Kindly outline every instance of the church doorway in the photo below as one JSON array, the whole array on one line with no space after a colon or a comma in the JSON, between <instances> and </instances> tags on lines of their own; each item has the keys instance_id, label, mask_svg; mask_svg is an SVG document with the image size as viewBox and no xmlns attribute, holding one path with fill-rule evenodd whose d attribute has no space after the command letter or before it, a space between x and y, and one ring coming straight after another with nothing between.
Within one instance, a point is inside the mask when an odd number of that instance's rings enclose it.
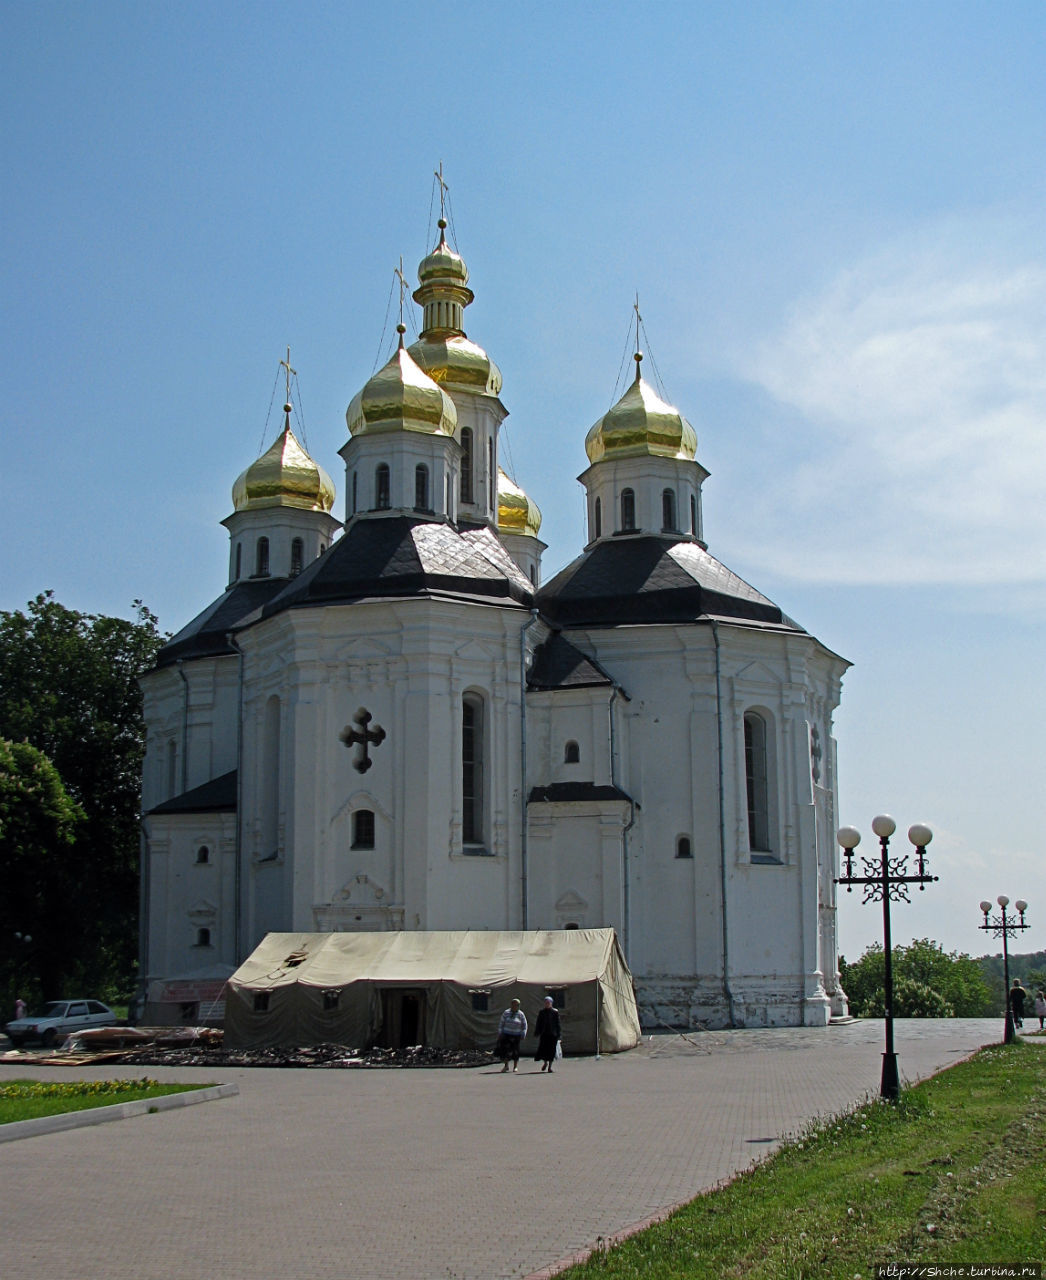
<instances>
[{"instance_id":1,"label":"church doorway","mask_svg":"<svg viewBox=\"0 0 1046 1280\"><path fill-rule=\"evenodd\" d=\"M382 1010L382 1028L377 1041L379 1047L399 1050L409 1046L424 1044L426 993L423 989L389 988L381 990Z\"/></svg>"}]
</instances>

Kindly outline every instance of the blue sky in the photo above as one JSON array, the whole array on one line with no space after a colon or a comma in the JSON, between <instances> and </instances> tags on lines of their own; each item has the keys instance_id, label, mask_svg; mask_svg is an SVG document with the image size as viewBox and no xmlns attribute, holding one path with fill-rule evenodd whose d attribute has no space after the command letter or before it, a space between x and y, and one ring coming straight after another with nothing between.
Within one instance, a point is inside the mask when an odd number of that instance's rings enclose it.
<instances>
[{"instance_id":1,"label":"blue sky","mask_svg":"<svg viewBox=\"0 0 1046 1280\"><path fill-rule=\"evenodd\" d=\"M852 663L837 721L842 820L869 831L875 812L933 825L932 866L942 880L893 913L895 940L926 936L972 954L999 947L977 931L979 899L1004 892L1032 903L1020 951L1046 947L1046 864L1041 846L1046 584L1046 8L1036 3L857 3L424 5L5 3L3 263L7 413L0 492L5 559L0 608L17 608L48 587L68 606L127 615L139 596L175 631L223 589L231 482L277 435L273 383L287 344L298 372L306 444L340 486L345 406L393 344L390 289L399 255L409 275L435 240L432 171L441 160L451 188L452 231L477 293L466 327L500 364L509 411L501 461L543 509L547 577L582 547L584 434L614 400L636 292L664 393L692 420L706 467L705 529L711 551ZM881 934L878 908L841 895L841 950L851 958Z\"/></svg>"}]
</instances>

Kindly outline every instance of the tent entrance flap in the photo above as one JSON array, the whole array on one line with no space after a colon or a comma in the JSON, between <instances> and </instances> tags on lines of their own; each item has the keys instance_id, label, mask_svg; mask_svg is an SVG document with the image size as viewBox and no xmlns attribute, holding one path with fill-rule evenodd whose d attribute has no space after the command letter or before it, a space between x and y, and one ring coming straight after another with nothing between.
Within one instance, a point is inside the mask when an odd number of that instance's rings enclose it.
<instances>
[{"instance_id":1,"label":"tent entrance flap","mask_svg":"<svg viewBox=\"0 0 1046 1280\"><path fill-rule=\"evenodd\" d=\"M421 988L392 987L380 989L382 1025L376 1039L376 1046L396 1050L425 1044L426 1006L426 991Z\"/></svg>"}]
</instances>

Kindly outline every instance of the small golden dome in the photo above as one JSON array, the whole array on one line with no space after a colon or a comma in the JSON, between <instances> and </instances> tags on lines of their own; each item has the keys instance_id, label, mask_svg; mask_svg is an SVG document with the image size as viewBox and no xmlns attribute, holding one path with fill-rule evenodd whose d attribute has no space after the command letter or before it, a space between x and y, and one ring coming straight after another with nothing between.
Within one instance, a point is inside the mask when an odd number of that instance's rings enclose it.
<instances>
[{"instance_id":1,"label":"small golden dome","mask_svg":"<svg viewBox=\"0 0 1046 1280\"><path fill-rule=\"evenodd\" d=\"M455 437L457 432L457 413L452 400L418 365L403 345L402 331L399 348L387 364L372 377L350 403L346 415L349 432L353 436L399 431L411 431L425 434Z\"/></svg>"},{"instance_id":2,"label":"small golden dome","mask_svg":"<svg viewBox=\"0 0 1046 1280\"><path fill-rule=\"evenodd\" d=\"M498 529L502 532L538 537L542 519L540 510L521 488L514 483L499 465L498 470Z\"/></svg>"},{"instance_id":3,"label":"small golden dome","mask_svg":"<svg viewBox=\"0 0 1046 1280\"><path fill-rule=\"evenodd\" d=\"M327 512L332 510L335 498L335 487L330 477L299 444L290 427L288 414L284 429L271 447L238 477L233 487L232 496L235 512L273 507L286 507Z\"/></svg>"},{"instance_id":4,"label":"small golden dome","mask_svg":"<svg viewBox=\"0 0 1046 1280\"><path fill-rule=\"evenodd\" d=\"M445 237L446 222L441 217L439 221L440 237L438 245L419 265L418 276L420 285L439 280L464 286L468 283L469 274L464 259L447 245Z\"/></svg>"},{"instance_id":5,"label":"small golden dome","mask_svg":"<svg viewBox=\"0 0 1046 1280\"><path fill-rule=\"evenodd\" d=\"M588 432L584 446L591 463L605 459L647 455L692 460L696 456L697 439L693 427L675 408L665 403L639 375L639 362L643 356L636 352L636 378L624 395Z\"/></svg>"}]
</instances>

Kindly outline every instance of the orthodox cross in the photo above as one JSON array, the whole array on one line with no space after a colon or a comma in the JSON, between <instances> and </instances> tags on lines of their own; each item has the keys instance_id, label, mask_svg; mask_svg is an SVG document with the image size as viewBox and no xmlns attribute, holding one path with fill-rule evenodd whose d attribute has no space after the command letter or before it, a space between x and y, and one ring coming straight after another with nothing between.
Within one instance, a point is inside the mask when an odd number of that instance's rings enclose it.
<instances>
[{"instance_id":1,"label":"orthodox cross","mask_svg":"<svg viewBox=\"0 0 1046 1280\"><path fill-rule=\"evenodd\" d=\"M291 377L297 375L297 371L292 368L290 364L290 349L288 345L286 359L280 362L280 367L285 368L285 412L290 413L290 385Z\"/></svg>"},{"instance_id":2,"label":"orthodox cross","mask_svg":"<svg viewBox=\"0 0 1046 1280\"><path fill-rule=\"evenodd\" d=\"M442 172L442 161L440 160L438 171L434 171L434 175L438 181L440 189L441 211L440 215L441 219L445 219L446 215L446 195L449 190L449 185L445 182Z\"/></svg>"},{"instance_id":3,"label":"orthodox cross","mask_svg":"<svg viewBox=\"0 0 1046 1280\"><path fill-rule=\"evenodd\" d=\"M409 286L403 271L403 262L402 255L400 255L398 268L393 271L399 282L399 325L403 327L403 322L405 295L409 291ZM405 332L405 328L401 328L401 332Z\"/></svg>"},{"instance_id":4,"label":"orthodox cross","mask_svg":"<svg viewBox=\"0 0 1046 1280\"><path fill-rule=\"evenodd\" d=\"M639 306L638 292L637 290L633 308L636 319L636 336L634 358L636 365L635 382L640 381L640 364L642 360L642 353L640 349L640 328L642 321Z\"/></svg>"},{"instance_id":5,"label":"orthodox cross","mask_svg":"<svg viewBox=\"0 0 1046 1280\"><path fill-rule=\"evenodd\" d=\"M353 718L353 724L359 727L346 726L339 736L346 747L358 746L360 750L352 763L354 768L360 773L364 773L370 769L373 763L368 751L369 745L377 746L386 738L386 731L380 726L376 724L372 730L369 726L373 718L370 712L360 707Z\"/></svg>"}]
</instances>

